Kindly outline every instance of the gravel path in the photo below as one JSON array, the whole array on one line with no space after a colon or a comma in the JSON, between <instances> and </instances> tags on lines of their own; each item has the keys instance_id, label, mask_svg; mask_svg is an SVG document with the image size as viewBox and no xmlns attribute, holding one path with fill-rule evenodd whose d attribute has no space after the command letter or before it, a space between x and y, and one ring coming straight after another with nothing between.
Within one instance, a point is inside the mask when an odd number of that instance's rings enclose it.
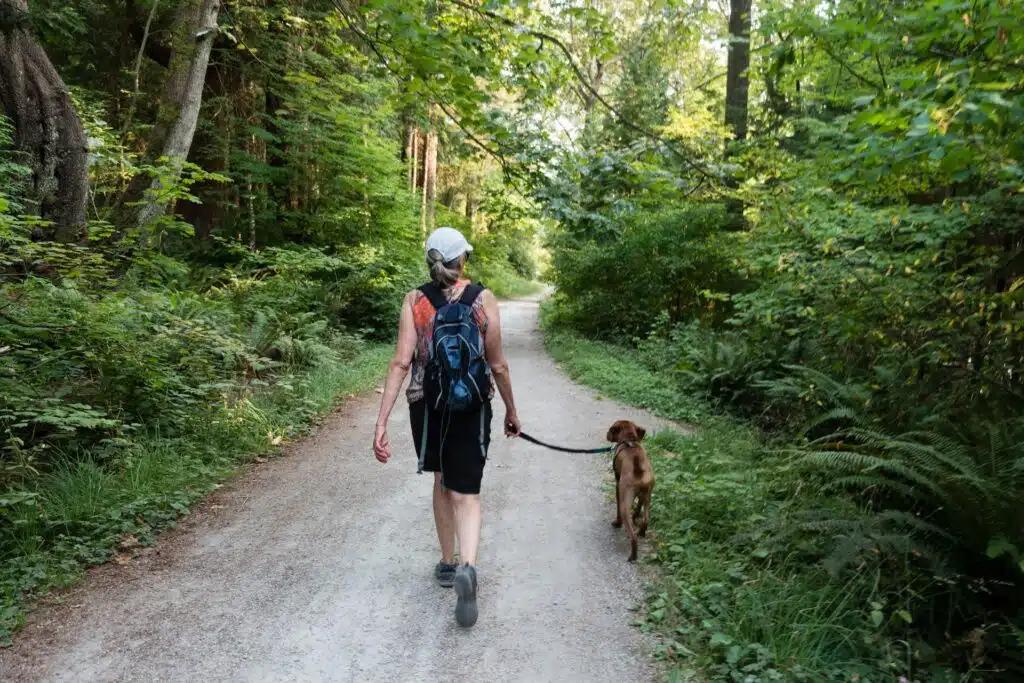
<instances>
[{"instance_id":1,"label":"gravel path","mask_svg":"<svg viewBox=\"0 0 1024 683\"><path fill-rule=\"evenodd\" d=\"M396 458L386 467L373 460L370 445L379 394L349 400L314 436L287 449L285 456L254 467L216 493L154 547L93 570L81 586L36 611L11 648L0 651L0 680L68 680L597 681L644 681L656 678L648 643L630 623L642 588L635 568L627 564L624 533L612 529L613 508L602 487L610 468L602 456L558 454L496 435L484 479L484 528L479 562L481 619L475 629L461 631L452 619L453 593L434 584L431 573L438 554L430 513L430 475L417 476L407 414L401 402L390 425ZM599 445L609 423L621 417L633 418L650 428L660 424L642 412L602 399L569 381L543 352L537 329L537 304L527 300L502 303L508 354L524 427L539 437L582 446ZM500 428L502 409L496 405L495 428Z\"/></svg>"}]
</instances>

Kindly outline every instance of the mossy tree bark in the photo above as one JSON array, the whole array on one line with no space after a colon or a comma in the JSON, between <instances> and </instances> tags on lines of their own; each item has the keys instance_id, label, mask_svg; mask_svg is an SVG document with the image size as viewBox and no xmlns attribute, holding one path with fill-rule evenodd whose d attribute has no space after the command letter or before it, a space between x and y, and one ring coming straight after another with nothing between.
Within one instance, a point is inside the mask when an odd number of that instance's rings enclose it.
<instances>
[{"instance_id":1,"label":"mossy tree bark","mask_svg":"<svg viewBox=\"0 0 1024 683\"><path fill-rule=\"evenodd\" d=\"M748 109L751 19L752 0L730 0L729 33L726 92L725 123L731 128L736 140L746 139L748 128Z\"/></svg>"},{"instance_id":2,"label":"mossy tree bark","mask_svg":"<svg viewBox=\"0 0 1024 683\"><path fill-rule=\"evenodd\" d=\"M54 224L53 235L59 241L75 241L84 234L88 191L86 135L67 88L43 49L28 30L28 0L0 0L0 104L13 125L15 146L25 154L24 163L32 170L30 195L40 216Z\"/></svg>"}]
</instances>

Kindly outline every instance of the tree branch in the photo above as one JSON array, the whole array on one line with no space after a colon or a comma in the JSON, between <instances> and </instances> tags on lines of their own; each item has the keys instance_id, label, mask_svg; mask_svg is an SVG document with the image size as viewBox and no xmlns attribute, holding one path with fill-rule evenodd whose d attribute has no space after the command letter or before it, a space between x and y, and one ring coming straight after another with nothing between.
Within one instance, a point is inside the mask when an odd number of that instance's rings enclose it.
<instances>
[{"instance_id":1,"label":"tree branch","mask_svg":"<svg viewBox=\"0 0 1024 683\"><path fill-rule=\"evenodd\" d=\"M159 4L159 0L154 0L151 10L145 23L141 39L141 43L137 54L133 72L134 86L131 96L129 108L122 129L122 139L130 129L136 109L137 100L140 93L140 78L143 59L145 55L149 41L152 24L158 9Z\"/></svg>"},{"instance_id":2,"label":"tree branch","mask_svg":"<svg viewBox=\"0 0 1024 683\"><path fill-rule=\"evenodd\" d=\"M609 102L594 88L574 58L571 51L561 39L548 33L523 26L491 10L459 0L445 0L451 4L525 33L545 42L555 45L563 55L577 80L587 92L622 124L650 140L663 146L677 156L685 165L706 179L715 179L714 175L704 167L676 148L675 145L656 133L632 121Z\"/></svg>"},{"instance_id":3,"label":"tree branch","mask_svg":"<svg viewBox=\"0 0 1024 683\"><path fill-rule=\"evenodd\" d=\"M830 49L824 42L820 42L819 45L825 53L847 71L855 78L861 82L881 92L885 90L882 85L864 76L858 72L845 61Z\"/></svg>"},{"instance_id":4,"label":"tree branch","mask_svg":"<svg viewBox=\"0 0 1024 683\"><path fill-rule=\"evenodd\" d=\"M172 54L171 47L143 37L149 32L144 27L140 20L136 3L132 0L126 0L126 12L130 18L129 29L133 38L140 43L145 54L163 67L169 66ZM155 6L150 14L151 18L155 10Z\"/></svg>"},{"instance_id":5,"label":"tree branch","mask_svg":"<svg viewBox=\"0 0 1024 683\"><path fill-rule=\"evenodd\" d=\"M432 96L431 103L436 104L450 121L455 125L479 148L497 160L506 176L522 175L513 171L504 156L498 151L483 142L480 138L467 128L429 84L424 83ZM334 0L335 5L349 29L361 40L366 44L375 55L382 66L401 80L404 76L394 68L375 40L359 27L339 0Z\"/></svg>"},{"instance_id":6,"label":"tree branch","mask_svg":"<svg viewBox=\"0 0 1024 683\"><path fill-rule=\"evenodd\" d=\"M694 90L703 90L716 80L727 77L728 72L721 72L706 79L700 83L696 85L690 87Z\"/></svg>"},{"instance_id":7,"label":"tree branch","mask_svg":"<svg viewBox=\"0 0 1024 683\"><path fill-rule=\"evenodd\" d=\"M879 55L876 51L874 55L879 75L881 79L881 83L884 89L888 89L888 85L884 69Z\"/></svg>"}]
</instances>

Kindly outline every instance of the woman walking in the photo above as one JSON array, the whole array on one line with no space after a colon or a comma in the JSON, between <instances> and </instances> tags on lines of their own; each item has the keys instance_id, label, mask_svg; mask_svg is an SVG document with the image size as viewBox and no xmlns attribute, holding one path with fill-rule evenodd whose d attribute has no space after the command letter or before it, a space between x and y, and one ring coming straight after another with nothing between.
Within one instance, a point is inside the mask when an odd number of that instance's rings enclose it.
<instances>
[{"instance_id":1,"label":"woman walking","mask_svg":"<svg viewBox=\"0 0 1024 683\"><path fill-rule=\"evenodd\" d=\"M434 574L441 587L455 587L457 598L455 613L458 624L469 627L477 621L477 588L476 565L481 523L480 487L490 439L491 401L495 385L505 405L504 435L518 436L520 427L513 396L508 364L503 353L498 303L492 292L466 280L463 273L472 247L459 231L445 226L433 232L426 241L426 258L432 282L406 294L400 316L396 352L388 371L374 437L374 454L379 461L386 464L392 455L386 426L402 385L411 368L412 376L407 391L413 435L421 470L434 472L433 511L441 555ZM461 324L476 326L458 339L472 352L476 338L481 341L486 387L472 378L472 353L459 381L437 382L445 369L438 359L440 346L434 340L434 322L439 310L455 325L459 324L451 312L465 311L468 319ZM461 564L455 562L455 540L458 539ZM459 391L461 381L471 390ZM424 398L430 393L430 406Z\"/></svg>"}]
</instances>

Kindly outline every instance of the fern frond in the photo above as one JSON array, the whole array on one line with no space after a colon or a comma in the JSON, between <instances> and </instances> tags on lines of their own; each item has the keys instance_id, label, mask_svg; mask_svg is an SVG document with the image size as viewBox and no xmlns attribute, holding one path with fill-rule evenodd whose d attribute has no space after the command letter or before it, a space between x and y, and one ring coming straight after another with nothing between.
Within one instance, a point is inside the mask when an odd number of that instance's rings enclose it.
<instances>
[{"instance_id":1,"label":"fern frond","mask_svg":"<svg viewBox=\"0 0 1024 683\"><path fill-rule=\"evenodd\" d=\"M950 469L966 477L978 479L978 467L966 449L959 445L946 449L935 445L922 443L913 439L914 435L924 438L928 436L938 437L938 435L926 433L912 433L908 435L903 435L891 442L890 448L905 454L922 463L926 463L930 465L934 462L942 463Z\"/></svg>"},{"instance_id":2,"label":"fern frond","mask_svg":"<svg viewBox=\"0 0 1024 683\"><path fill-rule=\"evenodd\" d=\"M936 536L951 541L955 540L954 536L944 529L923 519L918 516L905 511L897 510L886 510L876 514L878 521L894 523L899 525L905 529L911 530L916 533L928 536Z\"/></svg>"},{"instance_id":3,"label":"fern frond","mask_svg":"<svg viewBox=\"0 0 1024 683\"><path fill-rule=\"evenodd\" d=\"M860 422L861 418L860 414L851 408L843 406L838 406L812 419L804 426L803 433L807 434L824 425L836 422L847 421L856 424Z\"/></svg>"},{"instance_id":4,"label":"fern frond","mask_svg":"<svg viewBox=\"0 0 1024 683\"><path fill-rule=\"evenodd\" d=\"M862 492L872 489L893 493L908 499L914 499L919 497L913 487L886 477L861 474L843 476L827 484L825 489L842 489L859 488Z\"/></svg>"},{"instance_id":5,"label":"fern frond","mask_svg":"<svg viewBox=\"0 0 1024 683\"><path fill-rule=\"evenodd\" d=\"M811 463L845 472L860 473L877 471L902 478L929 492L944 504L951 502L949 494L936 482L899 460L884 458L855 451L811 451L806 453L805 459Z\"/></svg>"}]
</instances>

